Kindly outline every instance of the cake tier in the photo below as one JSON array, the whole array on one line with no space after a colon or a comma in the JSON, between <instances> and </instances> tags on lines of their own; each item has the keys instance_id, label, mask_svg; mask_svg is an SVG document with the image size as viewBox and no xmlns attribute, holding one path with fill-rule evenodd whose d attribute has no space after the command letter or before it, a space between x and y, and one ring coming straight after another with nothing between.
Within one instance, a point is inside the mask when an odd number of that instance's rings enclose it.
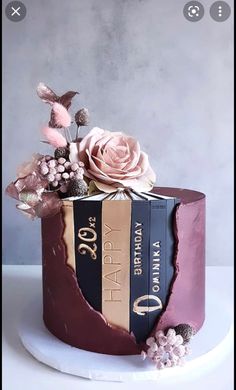
<instances>
[{"instance_id":1,"label":"cake tier","mask_svg":"<svg viewBox=\"0 0 236 390\"><path fill-rule=\"evenodd\" d=\"M109 324L102 314L94 309L85 299L78 284L76 275L72 267L68 263L68 250L65 240L65 229L70 229L65 224L65 216L62 210L59 214L42 220L43 281L43 314L45 325L56 337L73 346L87 350L102 353L118 355L139 354L142 349L142 344L137 344L134 335L119 327ZM173 229L176 243L173 257L174 273L167 302L153 329L153 333L158 329L165 329L181 323L188 323L198 331L204 322L205 300L205 195L200 192L182 189L172 188L155 187L153 192L165 196L173 196L180 199L180 203L177 207L173 222Z\"/></svg>"}]
</instances>

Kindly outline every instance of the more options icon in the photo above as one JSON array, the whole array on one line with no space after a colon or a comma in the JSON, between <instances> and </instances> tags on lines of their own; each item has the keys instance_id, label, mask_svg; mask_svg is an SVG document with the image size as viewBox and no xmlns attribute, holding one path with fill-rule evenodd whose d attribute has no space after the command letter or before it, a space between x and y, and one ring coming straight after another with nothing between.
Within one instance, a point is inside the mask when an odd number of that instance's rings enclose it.
<instances>
[{"instance_id":1,"label":"more options icon","mask_svg":"<svg viewBox=\"0 0 236 390\"><path fill-rule=\"evenodd\" d=\"M200 2L196 1L191 1L184 5L183 13L185 17L188 21L195 22L201 20L204 15L204 8L202 4Z\"/></svg>"},{"instance_id":2,"label":"more options icon","mask_svg":"<svg viewBox=\"0 0 236 390\"><path fill-rule=\"evenodd\" d=\"M218 22L222 22L228 19L231 13L231 9L227 2L221 1L217 1L213 3L210 8L210 14L213 20L214 20Z\"/></svg>"}]
</instances>

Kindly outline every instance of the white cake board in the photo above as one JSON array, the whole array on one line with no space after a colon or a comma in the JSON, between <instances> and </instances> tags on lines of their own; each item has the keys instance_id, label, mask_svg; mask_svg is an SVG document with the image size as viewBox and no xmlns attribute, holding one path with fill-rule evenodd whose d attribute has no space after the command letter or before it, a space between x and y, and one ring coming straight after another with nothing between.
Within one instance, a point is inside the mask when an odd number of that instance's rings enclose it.
<instances>
[{"instance_id":1,"label":"white cake board","mask_svg":"<svg viewBox=\"0 0 236 390\"><path fill-rule=\"evenodd\" d=\"M21 340L25 348L39 361L62 372L94 380L115 381L127 381L155 379L183 375L200 369L202 371L207 370L221 361L229 351L233 341L232 309L223 300L217 290L208 290L206 305L206 319L203 327L194 337L191 341L191 354L183 367L168 368L161 370L157 370L152 362L147 360L142 361L139 355L131 356L114 356L89 352L72 347L64 343L55 337L46 329L42 319L42 315L41 298L33 301L26 307L20 327L19 332Z\"/></svg>"}]
</instances>

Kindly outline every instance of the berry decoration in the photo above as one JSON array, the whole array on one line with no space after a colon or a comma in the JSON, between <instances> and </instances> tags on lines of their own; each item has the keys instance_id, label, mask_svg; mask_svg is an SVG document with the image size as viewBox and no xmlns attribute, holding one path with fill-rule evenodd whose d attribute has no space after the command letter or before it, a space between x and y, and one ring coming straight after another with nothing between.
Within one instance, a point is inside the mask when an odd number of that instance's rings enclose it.
<instances>
[{"instance_id":1,"label":"berry decoration","mask_svg":"<svg viewBox=\"0 0 236 390\"><path fill-rule=\"evenodd\" d=\"M195 333L194 329L188 324L180 324L173 328L175 329L176 335L181 335L183 339L183 344L185 344L189 342L191 338Z\"/></svg>"},{"instance_id":2,"label":"berry decoration","mask_svg":"<svg viewBox=\"0 0 236 390\"><path fill-rule=\"evenodd\" d=\"M71 179L68 186L68 196L70 197L75 196L79 196L86 195L88 191L88 187L86 183L83 179Z\"/></svg>"},{"instance_id":3,"label":"berry decoration","mask_svg":"<svg viewBox=\"0 0 236 390\"><path fill-rule=\"evenodd\" d=\"M39 171L43 178L47 180L50 190L59 191L58 193L61 197L70 196L78 196L87 194L88 188L86 183L83 179L84 170L80 162L76 163L72 163L64 157L54 158L51 156L45 156L40 160L39 165Z\"/></svg>"},{"instance_id":4,"label":"berry decoration","mask_svg":"<svg viewBox=\"0 0 236 390\"><path fill-rule=\"evenodd\" d=\"M69 155L69 149L66 147L60 147L56 149L55 148L54 157L57 159L62 158L60 157L68 159Z\"/></svg>"}]
</instances>

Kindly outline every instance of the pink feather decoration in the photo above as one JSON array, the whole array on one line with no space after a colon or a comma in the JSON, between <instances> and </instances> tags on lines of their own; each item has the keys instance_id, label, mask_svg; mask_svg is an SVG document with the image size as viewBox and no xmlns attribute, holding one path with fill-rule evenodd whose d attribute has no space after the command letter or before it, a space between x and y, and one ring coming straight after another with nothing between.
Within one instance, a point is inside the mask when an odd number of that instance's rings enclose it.
<instances>
[{"instance_id":1,"label":"pink feather decoration","mask_svg":"<svg viewBox=\"0 0 236 390\"><path fill-rule=\"evenodd\" d=\"M52 107L54 118L55 123L58 127L62 127L66 128L70 126L71 122L71 117L69 113L65 107L62 104L55 102Z\"/></svg>"},{"instance_id":2,"label":"pink feather decoration","mask_svg":"<svg viewBox=\"0 0 236 390\"><path fill-rule=\"evenodd\" d=\"M42 132L43 134L51 145L57 148L60 147L66 147L67 143L65 137L56 130L52 128L48 127L44 127L42 130Z\"/></svg>"}]
</instances>

